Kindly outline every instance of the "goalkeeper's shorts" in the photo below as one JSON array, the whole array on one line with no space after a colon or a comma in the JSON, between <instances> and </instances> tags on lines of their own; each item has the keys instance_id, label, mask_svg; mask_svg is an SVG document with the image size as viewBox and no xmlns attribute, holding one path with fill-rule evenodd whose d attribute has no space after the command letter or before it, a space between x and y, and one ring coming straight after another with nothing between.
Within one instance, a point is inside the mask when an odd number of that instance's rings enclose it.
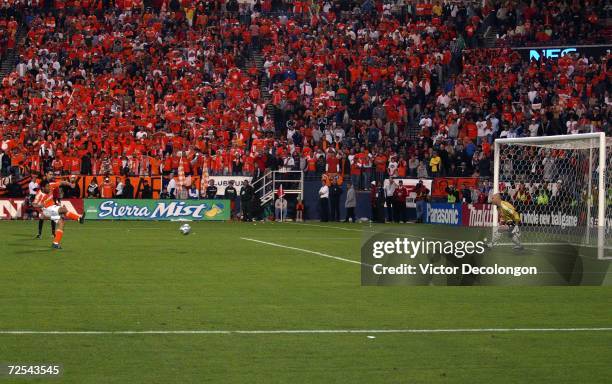
<instances>
[{"instance_id":1,"label":"goalkeeper's shorts","mask_svg":"<svg viewBox=\"0 0 612 384\"><path fill-rule=\"evenodd\" d=\"M505 224L508 226L508 233L513 239L514 241L516 238L517 242L521 235L521 232L519 223L512 221Z\"/></svg>"}]
</instances>

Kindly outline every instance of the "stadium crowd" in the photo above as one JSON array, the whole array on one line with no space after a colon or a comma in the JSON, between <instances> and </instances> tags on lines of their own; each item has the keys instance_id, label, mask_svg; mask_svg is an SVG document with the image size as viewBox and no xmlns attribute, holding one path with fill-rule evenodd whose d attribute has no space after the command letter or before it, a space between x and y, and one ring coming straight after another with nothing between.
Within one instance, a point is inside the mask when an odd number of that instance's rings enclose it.
<instances>
[{"instance_id":1,"label":"stadium crowd","mask_svg":"<svg viewBox=\"0 0 612 384\"><path fill-rule=\"evenodd\" d=\"M3 60L6 56L9 50L15 49L16 46L17 32L19 24L15 14L16 10L9 2L5 1L0 4L0 60Z\"/></svg>"},{"instance_id":2,"label":"stadium crowd","mask_svg":"<svg viewBox=\"0 0 612 384\"><path fill-rule=\"evenodd\" d=\"M543 1L499 2L496 7L492 7L486 12L491 25L497 27L497 33L500 37L498 45L515 46L526 45L530 46L574 44L607 44L609 41L611 29L603 25L600 20L609 17L608 2L601 0L578 1L568 0L557 0L555 1Z\"/></svg>"},{"instance_id":3,"label":"stadium crowd","mask_svg":"<svg viewBox=\"0 0 612 384\"><path fill-rule=\"evenodd\" d=\"M600 1L591 1L575 13L575 2L556 0L550 5L487 1L484 7L472 2L436 2L416 5L403 1L259 1L249 4L231 1L114 1L42 1L24 11L25 42L17 46L18 62L14 69L0 83L0 174L16 178L49 171L58 175L81 174L108 175L166 175L177 172L180 165L186 174L201 174L205 166L211 175L260 175L266 170L305 170L307 175L340 174L360 190L388 177L491 176L493 139L497 138L603 131L610 133L609 56L587 57L571 53L557 60L526 61L509 48L484 49L482 36L492 24L515 42L539 41L541 28L553 40L570 40L595 35ZM15 46L17 20L5 12L8 18L0 19L0 36L4 49ZM522 26L526 33L515 33Z\"/></svg>"}]
</instances>

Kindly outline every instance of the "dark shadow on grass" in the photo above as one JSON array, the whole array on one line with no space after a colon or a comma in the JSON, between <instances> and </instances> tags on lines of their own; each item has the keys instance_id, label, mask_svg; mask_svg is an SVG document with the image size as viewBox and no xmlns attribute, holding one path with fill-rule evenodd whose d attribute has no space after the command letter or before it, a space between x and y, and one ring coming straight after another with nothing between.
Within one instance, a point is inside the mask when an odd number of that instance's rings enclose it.
<instances>
[{"instance_id":1,"label":"dark shadow on grass","mask_svg":"<svg viewBox=\"0 0 612 384\"><path fill-rule=\"evenodd\" d=\"M41 240L32 240L32 242L26 242L18 241L20 242L15 241L9 242L5 242L4 245L5 245L13 247L38 247L42 244L44 244L51 243L51 239L46 240L45 239Z\"/></svg>"},{"instance_id":2,"label":"dark shadow on grass","mask_svg":"<svg viewBox=\"0 0 612 384\"><path fill-rule=\"evenodd\" d=\"M34 253L39 252L43 252L47 253L52 252L57 252L57 250L53 250L51 247L47 247L45 248L34 248L26 250L14 251L13 250L12 254L21 255L25 255Z\"/></svg>"},{"instance_id":3,"label":"dark shadow on grass","mask_svg":"<svg viewBox=\"0 0 612 384\"><path fill-rule=\"evenodd\" d=\"M15 238L19 238L30 239L34 240L35 235L23 234L14 234L13 237Z\"/></svg>"},{"instance_id":4,"label":"dark shadow on grass","mask_svg":"<svg viewBox=\"0 0 612 384\"><path fill-rule=\"evenodd\" d=\"M50 240L33 240L29 242L18 241L6 242L1 245L12 250L9 251L12 254L16 254L21 255L30 253L35 252L45 252L52 251Z\"/></svg>"}]
</instances>

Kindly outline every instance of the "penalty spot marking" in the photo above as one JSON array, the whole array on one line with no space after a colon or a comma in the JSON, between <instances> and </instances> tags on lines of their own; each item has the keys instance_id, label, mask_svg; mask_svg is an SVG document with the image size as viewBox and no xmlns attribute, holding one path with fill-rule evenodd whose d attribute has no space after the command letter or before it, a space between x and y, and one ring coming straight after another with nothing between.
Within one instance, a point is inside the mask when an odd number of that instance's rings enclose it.
<instances>
[{"instance_id":1,"label":"penalty spot marking","mask_svg":"<svg viewBox=\"0 0 612 384\"><path fill-rule=\"evenodd\" d=\"M183 334L192 335L202 334L207 335L213 335L217 334L226 335L230 334L249 335L251 334L260 335L293 334L401 334L426 334L449 333L511 333L546 332L550 333L573 332L612 332L612 327L596 327L594 328L468 328L446 329L331 329L309 330L236 330L232 331L228 330L166 330L132 331L43 331L21 330L0 330L0 335L179 335ZM369 338L375 337L370 335Z\"/></svg>"},{"instance_id":2,"label":"penalty spot marking","mask_svg":"<svg viewBox=\"0 0 612 384\"><path fill-rule=\"evenodd\" d=\"M244 240L263 244L276 247L288 249L303 252L312 254L323 257L360 265L362 264L361 262L354 260L344 258L330 255L320 252L289 246L260 240L249 238L241 237L242 240Z\"/></svg>"}]
</instances>

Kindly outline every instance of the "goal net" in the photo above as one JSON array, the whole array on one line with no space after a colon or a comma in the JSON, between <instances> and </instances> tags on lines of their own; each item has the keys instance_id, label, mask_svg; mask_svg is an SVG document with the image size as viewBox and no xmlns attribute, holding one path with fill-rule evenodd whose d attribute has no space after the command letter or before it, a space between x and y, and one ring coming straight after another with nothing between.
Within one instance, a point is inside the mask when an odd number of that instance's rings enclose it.
<instances>
[{"instance_id":1,"label":"goal net","mask_svg":"<svg viewBox=\"0 0 612 384\"><path fill-rule=\"evenodd\" d=\"M522 242L526 245L544 246L558 244L571 244L580 248L582 253L588 253L600 258L612 258L612 172L611 168L612 139L606 138L604 133L583 134L541 137L499 139L495 141L494 174L493 192L501 194L504 200L511 202L521 215Z\"/></svg>"}]
</instances>

